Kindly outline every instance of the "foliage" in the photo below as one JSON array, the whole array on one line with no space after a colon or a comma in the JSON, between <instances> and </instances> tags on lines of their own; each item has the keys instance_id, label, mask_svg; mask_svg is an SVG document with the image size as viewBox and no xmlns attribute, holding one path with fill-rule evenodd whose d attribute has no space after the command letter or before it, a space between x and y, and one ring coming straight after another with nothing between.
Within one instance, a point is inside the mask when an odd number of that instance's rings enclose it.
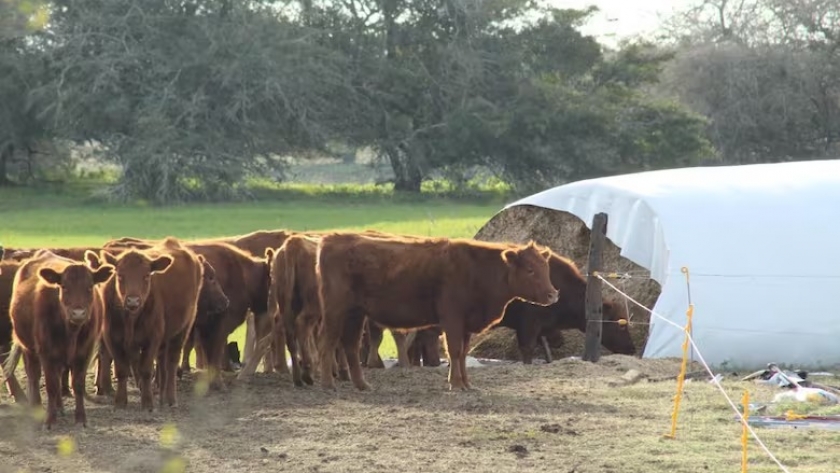
<instances>
[{"instance_id":1,"label":"foliage","mask_svg":"<svg viewBox=\"0 0 840 473\"><path fill-rule=\"evenodd\" d=\"M272 1L193 0L185 2L121 0L55 0L48 27L25 37L23 74L31 79L9 118L29 116L36 121L26 129L55 143L95 143L96 159L115 165L120 177L109 196L122 201L139 198L155 203L228 199L249 194L248 179L286 179L288 158L329 156L355 148L371 149L392 168L394 190L420 193L424 182L442 175L464 191L473 174L488 169L521 191L585 177L695 163L710 153L701 119L675 104L649 94L667 57L645 44L631 44L616 53L605 52L595 39L578 30L596 10L553 9L529 0L408 1L404 0ZM12 89L20 88L12 75L5 83Z\"/></svg>"},{"instance_id":2,"label":"foliage","mask_svg":"<svg viewBox=\"0 0 840 473\"><path fill-rule=\"evenodd\" d=\"M725 162L744 163L824 158L840 152L840 34L840 1L799 0L792 2L773 0L752 0L736 3L725 0L704 1L672 21L672 35L676 58L667 70L663 81L670 93L699 113L709 117L709 135Z\"/></svg>"},{"instance_id":3,"label":"foliage","mask_svg":"<svg viewBox=\"0 0 840 473\"><path fill-rule=\"evenodd\" d=\"M247 175L280 171L283 164L275 155L319 147L331 131L324 128L325 116L335 111L346 84L342 74L343 58L307 39L313 32L293 24L263 8L248 9L232 3L204 2L201 9L174 6L170 2L118 0L103 5L91 0L72 0L56 18L56 28L50 33L52 79L36 95L64 135L74 140L95 139L105 145L104 158L123 166L123 176L116 190L120 197L137 196L159 202L222 197Z\"/></svg>"}]
</instances>

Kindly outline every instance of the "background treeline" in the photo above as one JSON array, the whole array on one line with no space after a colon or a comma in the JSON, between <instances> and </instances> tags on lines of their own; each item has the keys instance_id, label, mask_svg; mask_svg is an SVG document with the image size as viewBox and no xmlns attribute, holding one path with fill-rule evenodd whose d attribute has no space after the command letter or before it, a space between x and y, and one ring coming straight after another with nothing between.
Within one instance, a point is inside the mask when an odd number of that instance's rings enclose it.
<instances>
[{"instance_id":1,"label":"background treeline","mask_svg":"<svg viewBox=\"0 0 840 473\"><path fill-rule=\"evenodd\" d=\"M648 169L699 164L768 162L836 157L840 135L840 0L708 0L667 20L655 40L627 42L611 50L578 30L594 11L558 10L530 0L5 0L0 2L0 185L31 185L41 182L61 182L90 169L109 174L107 197L118 200L142 199L158 203L236 198L248 194L250 182L295 180L294 165L326 159L376 170L371 180L392 185L395 192L418 193L425 181L440 179L457 188L487 176L524 193L571 180Z\"/></svg>"}]
</instances>

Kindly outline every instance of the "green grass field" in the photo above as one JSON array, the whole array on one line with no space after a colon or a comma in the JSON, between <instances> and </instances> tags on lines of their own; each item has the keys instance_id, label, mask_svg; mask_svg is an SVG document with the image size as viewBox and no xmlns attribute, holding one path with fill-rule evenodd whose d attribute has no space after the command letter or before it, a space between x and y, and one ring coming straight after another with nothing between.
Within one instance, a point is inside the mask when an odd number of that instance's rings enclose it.
<instances>
[{"instance_id":1,"label":"green grass field","mask_svg":"<svg viewBox=\"0 0 840 473\"><path fill-rule=\"evenodd\" d=\"M504 200L492 195L478 202L431 195L409 202L369 186L354 185L334 186L293 185L261 195L260 200L244 203L195 204L166 207L152 207L141 203L130 205L107 204L90 197L96 183L83 182L64 187L36 189L22 188L0 189L0 244L12 248L95 246L117 237L159 238L170 236L187 239L241 234L261 229L321 230L326 229L374 229L387 232L435 236L472 237L483 224L504 205ZM382 356L393 357L396 353L390 334L386 334L381 351ZM230 338L242 347L245 333L243 324Z\"/></svg>"}]
</instances>

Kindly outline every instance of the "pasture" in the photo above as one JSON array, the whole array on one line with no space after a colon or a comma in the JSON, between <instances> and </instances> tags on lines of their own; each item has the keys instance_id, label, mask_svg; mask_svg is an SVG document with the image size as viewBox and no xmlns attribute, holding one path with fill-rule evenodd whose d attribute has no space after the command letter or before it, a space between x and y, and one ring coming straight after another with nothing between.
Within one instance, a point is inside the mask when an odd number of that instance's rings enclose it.
<instances>
[{"instance_id":1,"label":"pasture","mask_svg":"<svg viewBox=\"0 0 840 473\"><path fill-rule=\"evenodd\" d=\"M51 432L46 431L27 410L13 405L4 391L0 399L0 473L22 471L140 472L281 471L339 472L348 471L518 471L593 473L739 471L741 429L731 409L715 386L699 379L686 384L676 441L661 438L669 429L675 381L666 381L619 385L619 377L631 367L652 378L677 375L680 360L644 360L613 354L594 364L567 359L548 364L507 363L468 368L476 392L448 392L446 383L447 363L438 368L364 369L373 391L357 392L349 382L338 382L338 392L325 392L316 387L294 388L288 375L258 373L250 382L231 381L226 392L208 392L188 374L178 383L179 405L175 408L156 408L152 414L140 412L137 388L129 382L129 409L114 411L111 399L94 397L92 372L88 380L88 428L72 426L72 399L65 399L66 413ZM388 195L310 195L243 203L152 208L139 204L119 206L88 200L78 189L59 192L14 189L0 191L0 242L9 247L98 245L108 239L125 236L159 238L167 235L188 238L239 234L266 228L309 230L336 228L470 238L505 202L501 200L467 201L435 198L409 203ZM833 472L837 466L835 448L840 432L756 429L766 444L792 472ZM750 389L754 402L768 402L778 390L747 383L724 381L727 392L737 403L744 389ZM780 471L751 440L750 472ZM381 351L383 358L395 357L392 339L387 335ZM242 326L231 339L243 343ZM21 363L18 369L22 383L25 379Z\"/></svg>"}]
</instances>

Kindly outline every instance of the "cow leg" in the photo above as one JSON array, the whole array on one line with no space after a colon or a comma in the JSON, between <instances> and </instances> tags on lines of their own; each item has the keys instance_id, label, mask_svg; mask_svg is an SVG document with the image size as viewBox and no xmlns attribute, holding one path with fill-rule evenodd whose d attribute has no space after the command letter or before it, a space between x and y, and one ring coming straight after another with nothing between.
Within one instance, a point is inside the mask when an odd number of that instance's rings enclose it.
<instances>
[{"instance_id":1,"label":"cow leg","mask_svg":"<svg viewBox=\"0 0 840 473\"><path fill-rule=\"evenodd\" d=\"M466 368L466 355L469 350L469 346L471 337L471 333L468 331L464 331L463 340L460 368L464 387L468 390L475 390L470 384Z\"/></svg>"},{"instance_id":2,"label":"cow leg","mask_svg":"<svg viewBox=\"0 0 840 473\"><path fill-rule=\"evenodd\" d=\"M196 355L196 369L207 369L207 357L206 352L201 342L198 338L194 338L193 342Z\"/></svg>"},{"instance_id":3,"label":"cow leg","mask_svg":"<svg viewBox=\"0 0 840 473\"><path fill-rule=\"evenodd\" d=\"M349 371L349 367L347 358L343 347L337 347L335 354L335 365L337 369L336 377L341 381L350 381Z\"/></svg>"},{"instance_id":4,"label":"cow leg","mask_svg":"<svg viewBox=\"0 0 840 473\"><path fill-rule=\"evenodd\" d=\"M295 314L293 310L291 313L285 313L280 316L281 320L276 321L274 325L273 336L275 343L275 350L283 350L283 345L278 345L277 342L285 338L285 344L290 354L292 367L291 369L293 384L297 387L303 386L301 365L299 352L304 350L300 345L299 334L297 330L297 320L301 314ZM279 333L280 329L285 332L284 337Z\"/></svg>"},{"instance_id":5,"label":"cow leg","mask_svg":"<svg viewBox=\"0 0 840 473\"><path fill-rule=\"evenodd\" d=\"M40 391L40 381L42 369L40 359L37 355L30 351L24 353L24 365L27 377L28 395L30 402L32 406L41 406L42 402Z\"/></svg>"},{"instance_id":6,"label":"cow leg","mask_svg":"<svg viewBox=\"0 0 840 473\"><path fill-rule=\"evenodd\" d=\"M465 361L463 342L464 334L464 328L451 323L449 326L444 327L444 331L446 338L447 350L450 362L448 381L450 385L450 391L455 390L466 390L462 376L461 364Z\"/></svg>"},{"instance_id":7,"label":"cow leg","mask_svg":"<svg viewBox=\"0 0 840 473\"><path fill-rule=\"evenodd\" d=\"M168 343L164 343L160 348L156 361L154 371L153 394L158 394L158 402L161 409L164 405L165 392L166 384L166 358Z\"/></svg>"},{"instance_id":8,"label":"cow leg","mask_svg":"<svg viewBox=\"0 0 840 473\"><path fill-rule=\"evenodd\" d=\"M533 353L538 341L539 337L540 328L537 323L528 323L533 321L526 320L516 328L516 336L523 364L533 364Z\"/></svg>"},{"instance_id":9,"label":"cow leg","mask_svg":"<svg viewBox=\"0 0 840 473\"><path fill-rule=\"evenodd\" d=\"M355 387L359 390L368 390L372 387L365 381L360 362L359 351L364 321L364 316L354 314L346 321L344 330L342 335L342 342L349 369L349 375Z\"/></svg>"},{"instance_id":10,"label":"cow leg","mask_svg":"<svg viewBox=\"0 0 840 473\"><path fill-rule=\"evenodd\" d=\"M61 393L62 364L56 363L46 358L41 358L41 364L43 368L47 395L47 410L46 425L49 430L56 423L58 413L60 409Z\"/></svg>"},{"instance_id":11,"label":"cow leg","mask_svg":"<svg viewBox=\"0 0 840 473\"><path fill-rule=\"evenodd\" d=\"M369 368L384 368L384 364L379 354L379 349L383 340L384 332L384 328L369 318L366 321L366 330L364 330L363 345L367 345L361 351L365 359L365 366Z\"/></svg>"},{"instance_id":12,"label":"cow leg","mask_svg":"<svg viewBox=\"0 0 840 473\"><path fill-rule=\"evenodd\" d=\"M302 369L301 378L303 382L309 385L313 385L312 371L314 363L313 360L311 346L309 342L312 336L311 324L308 322L313 318L304 312L297 317L295 323L296 327L295 329L298 346L300 352Z\"/></svg>"},{"instance_id":13,"label":"cow leg","mask_svg":"<svg viewBox=\"0 0 840 473\"><path fill-rule=\"evenodd\" d=\"M273 343L273 357L274 367L277 372L284 374L289 373L289 368L286 356L287 355L285 347L286 343L285 340L287 336L285 329L281 324L279 333L276 327L274 337L275 343Z\"/></svg>"},{"instance_id":14,"label":"cow leg","mask_svg":"<svg viewBox=\"0 0 840 473\"><path fill-rule=\"evenodd\" d=\"M155 364L153 375L153 379L152 384L153 394L159 394L161 398L161 402L162 404L163 390L163 370L164 362L165 346L161 346L160 351L157 356L157 360Z\"/></svg>"},{"instance_id":15,"label":"cow leg","mask_svg":"<svg viewBox=\"0 0 840 473\"><path fill-rule=\"evenodd\" d=\"M85 405L84 406L85 383L85 378L87 370L87 356L78 356L73 361L70 369L72 373L73 392L75 399L75 424L81 423L83 427L87 427Z\"/></svg>"},{"instance_id":16,"label":"cow leg","mask_svg":"<svg viewBox=\"0 0 840 473\"><path fill-rule=\"evenodd\" d=\"M139 378L139 385L141 397L141 409L152 413L154 408L152 385L152 378L154 367L154 362L160 350L160 342L152 342L146 347L142 351L139 362L137 365L137 374Z\"/></svg>"},{"instance_id":17,"label":"cow leg","mask_svg":"<svg viewBox=\"0 0 840 473\"><path fill-rule=\"evenodd\" d=\"M72 394L70 390L70 366L66 366L62 369L61 386L61 393L62 397L72 397Z\"/></svg>"},{"instance_id":18,"label":"cow leg","mask_svg":"<svg viewBox=\"0 0 840 473\"><path fill-rule=\"evenodd\" d=\"M269 348L263 355L263 373L271 373L275 371L282 373L288 373L289 371L285 358L285 351L283 348L285 345L285 327L281 327L280 334L277 333L277 324L272 313L266 312L255 315L256 335L256 341L263 340L266 336L273 335L283 339L283 344L275 346L272 342Z\"/></svg>"},{"instance_id":19,"label":"cow leg","mask_svg":"<svg viewBox=\"0 0 840 473\"><path fill-rule=\"evenodd\" d=\"M230 367L230 358L227 354L227 347L226 343L227 337L224 328L221 324L216 324L203 340L202 345L205 349L206 361L207 362L206 373L211 389L221 389L223 382L221 373L225 368L225 360ZM249 361L253 356L253 352L251 358L247 358Z\"/></svg>"},{"instance_id":20,"label":"cow leg","mask_svg":"<svg viewBox=\"0 0 840 473\"><path fill-rule=\"evenodd\" d=\"M436 332L429 330L423 334L423 338L419 342L418 352L422 354L422 366L435 367L440 366L440 339Z\"/></svg>"},{"instance_id":21,"label":"cow leg","mask_svg":"<svg viewBox=\"0 0 840 473\"><path fill-rule=\"evenodd\" d=\"M18 360L13 361L14 365L10 367L9 372L5 374L5 382L9 392L17 403L27 402L28 399L14 373L17 367ZM12 348L8 345L0 345L0 367L5 367L8 359L8 357L5 353L9 352Z\"/></svg>"},{"instance_id":22,"label":"cow leg","mask_svg":"<svg viewBox=\"0 0 840 473\"><path fill-rule=\"evenodd\" d=\"M253 312L248 311L245 319L246 329L246 336L243 349L242 363L245 364L253 357L257 341L256 324Z\"/></svg>"},{"instance_id":23,"label":"cow leg","mask_svg":"<svg viewBox=\"0 0 840 473\"><path fill-rule=\"evenodd\" d=\"M95 380L96 393L98 396L111 395L114 393L111 375L111 367L113 360L110 352L104 343L100 343L98 351L97 368Z\"/></svg>"},{"instance_id":24,"label":"cow leg","mask_svg":"<svg viewBox=\"0 0 840 473\"><path fill-rule=\"evenodd\" d=\"M408 346L408 351L409 363L413 366L421 366L422 364L421 359L422 361L422 352L421 347L419 343L415 342L414 344Z\"/></svg>"},{"instance_id":25,"label":"cow leg","mask_svg":"<svg viewBox=\"0 0 840 473\"><path fill-rule=\"evenodd\" d=\"M402 368L408 368L411 366L408 352L409 348L416 338L417 331L413 330L409 332L400 332L391 330L391 332L396 344L398 355L398 365Z\"/></svg>"},{"instance_id":26,"label":"cow leg","mask_svg":"<svg viewBox=\"0 0 840 473\"><path fill-rule=\"evenodd\" d=\"M189 336L188 336L184 346L180 367L178 375L180 378L183 374L191 372L190 361L190 356L194 348L195 344L196 333L195 329L191 329Z\"/></svg>"},{"instance_id":27,"label":"cow leg","mask_svg":"<svg viewBox=\"0 0 840 473\"><path fill-rule=\"evenodd\" d=\"M131 373L130 363L126 356L122 353L115 353L113 358L115 375L117 379L117 388L114 396L115 408L123 408L127 407L127 385L128 379Z\"/></svg>"},{"instance_id":28,"label":"cow leg","mask_svg":"<svg viewBox=\"0 0 840 473\"><path fill-rule=\"evenodd\" d=\"M169 340L165 348L164 356L163 383L161 401L165 400L169 407L173 407L177 405L176 390L176 373L178 365L178 358L190 332L186 331Z\"/></svg>"},{"instance_id":29,"label":"cow leg","mask_svg":"<svg viewBox=\"0 0 840 473\"><path fill-rule=\"evenodd\" d=\"M546 363L551 363L553 360L550 347L547 339L544 335L539 337L544 351Z\"/></svg>"}]
</instances>

